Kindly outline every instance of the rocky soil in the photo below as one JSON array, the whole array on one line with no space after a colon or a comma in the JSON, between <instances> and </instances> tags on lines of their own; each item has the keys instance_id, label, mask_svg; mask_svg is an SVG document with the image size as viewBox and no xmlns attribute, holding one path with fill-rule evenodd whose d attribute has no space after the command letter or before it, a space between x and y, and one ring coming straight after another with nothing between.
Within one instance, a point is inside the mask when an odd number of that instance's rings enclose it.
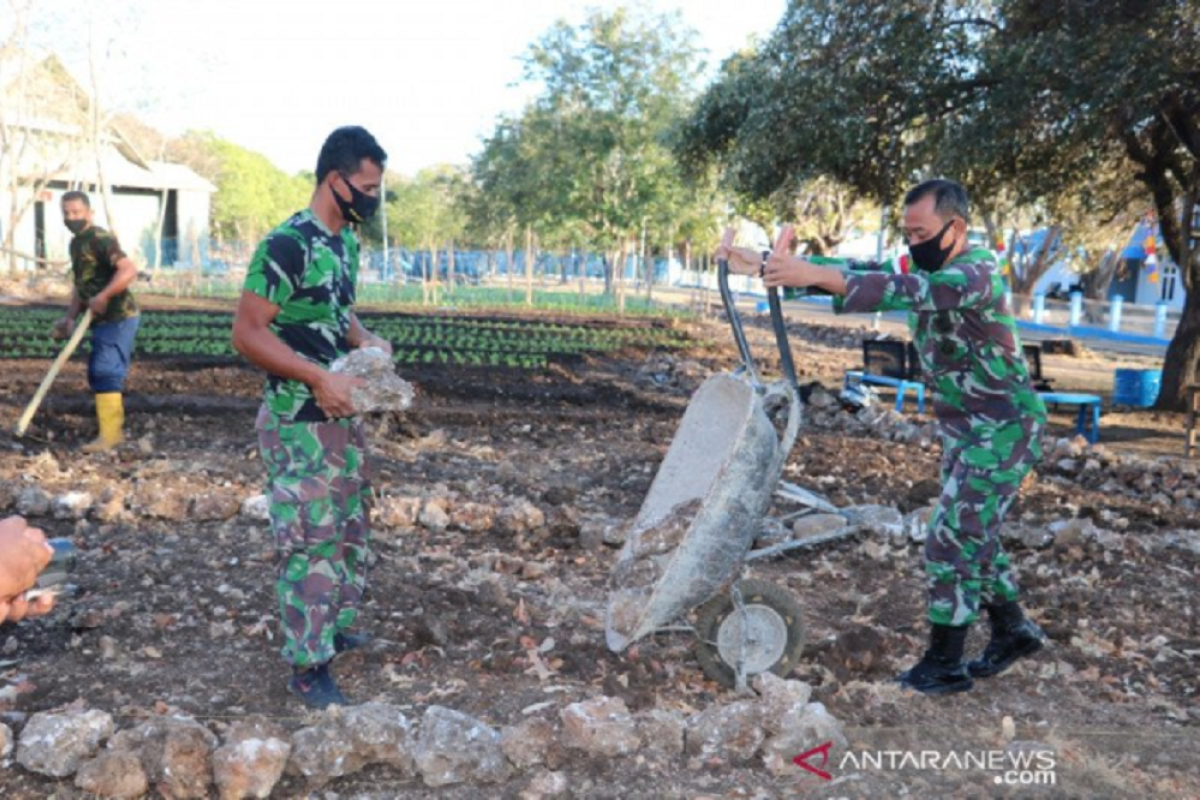
<instances>
[{"instance_id":1,"label":"rocky soil","mask_svg":"<svg viewBox=\"0 0 1200 800\"><path fill-rule=\"evenodd\" d=\"M839 513L788 517L797 508L781 499L763 529L760 545L842 531L839 539L752 561L746 573L788 588L803 608L808 643L795 670L738 695L702 675L685 632L659 634L616 656L605 649L603 623L610 568L692 391L710 372L732 368L733 352L721 323L697 323L689 352L630 353L539 374L429 367L403 376L417 388L411 410L372 418L376 547L362 627L376 636L370 647L339 657L334 672L355 707L324 714L308 713L287 694L273 612L272 549L252 428L261 376L237 363L142 362L135 366L128 391L129 442L113 455L83 457L75 449L94 434L82 364L71 362L27 439L7 434L48 364L0 360L7 386L0 410L0 514L23 513L50 535L70 537L81 551L72 592L51 617L0 629L0 789L5 797L406 796L604 797L962 796L1200 796L1196 583L1200 570L1196 464L1114 444L1093 446L1073 437L1065 413L1047 434L1047 458L1020 498L1004 534L1024 587L1026 607L1051 638L1047 651L964 695L936 699L899 692L890 678L919 655L925 636L920 549L929 502L936 497L938 446L928 420L875 407L851 415L835 399L842 370L856 363L861 331L795 325L791 331L803 382L820 382L784 479L829 498ZM845 756L886 750L1050 754L1054 786L1001 785L996 771L902 763L875 769ZM827 779L792 759L828 742ZM1140 415L1137 423L1177 431L1182 421ZM754 327L751 342L767 354L767 330Z\"/></svg>"}]
</instances>

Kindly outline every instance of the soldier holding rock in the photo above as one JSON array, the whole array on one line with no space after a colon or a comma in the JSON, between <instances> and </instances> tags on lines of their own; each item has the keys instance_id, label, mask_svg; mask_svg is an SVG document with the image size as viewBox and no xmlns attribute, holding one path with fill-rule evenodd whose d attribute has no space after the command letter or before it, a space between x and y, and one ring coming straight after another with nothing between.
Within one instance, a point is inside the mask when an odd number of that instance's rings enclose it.
<instances>
[{"instance_id":1,"label":"soldier holding rock","mask_svg":"<svg viewBox=\"0 0 1200 800\"><path fill-rule=\"evenodd\" d=\"M369 132L359 126L335 129L322 146L316 169L316 187L310 205L277 227L259 246L249 266L233 327L233 344L238 351L269 374L256 426L260 450L269 479L271 525L277 549L277 590L284 643L281 653L294 670L288 689L312 708L347 703L328 669L334 656L364 644L367 637L352 632L366 583L370 505L365 436L350 393L364 381L329 370L330 364L355 348L376 347L391 355L391 344L366 330L353 311L360 244L350 226L370 219L380 204L386 153Z\"/></svg>"}]
</instances>

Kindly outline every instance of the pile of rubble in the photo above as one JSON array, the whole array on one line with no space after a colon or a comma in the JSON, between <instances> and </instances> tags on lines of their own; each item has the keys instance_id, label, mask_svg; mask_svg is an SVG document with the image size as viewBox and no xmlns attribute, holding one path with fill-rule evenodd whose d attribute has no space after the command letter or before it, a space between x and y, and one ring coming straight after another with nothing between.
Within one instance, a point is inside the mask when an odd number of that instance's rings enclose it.
<instances>
[{"instance_id":1,"label":"pile of rubble","mask_svg":"<svg viewBox=\"0 0 1200 800\"><path fill-rule=\"evenodd\" d=\"M876 437L896 442L915 443L924 448L938 440L936 424L931 418L906 416L881 403L874 403L856 410L845 408L839 397L819 384L813 384L806 408L806 422L818 430L856 434L870 434Z\"/></svg>"},{"instance_id":2,"label":"pile of rubble","mask_svg":"<svg viewBox=\"0 0 1200 800\"><path fill-rule=\"evenodd\" d=\"M32 520L48 517L61 520L93 520L103 524L140 518L173 521L221 522L238 517L258 521L267 521L270 501L266 494L248 494L233 487L217 487L191 494L166 491L153 492L148 481L138 485L129 493L113 485L95 493L75 489L55 490L37 483L0 482L0 513L12 511ZM406 493L402 487L378 498L375 520L384 529L406 530L420 527L437 532L452 529L468 532L498 531L516 534L540 529L548 525L547 514L527 499L509 496L498 486L469 500L443 486L434 486ZM578 527L578 514L568 506L556 510L552 522L561 524L564 515Z\"/></svg>"},{"instance_id":3,"label":"pile of rubble","mask_svg":"<svg viewBox=\"0 0 1200 800\"><path fill-rule=\"evenodd\" d=\"M699 386L713 371L699 362L691 359L682 359L668 353L660 353L652 356L640 365L635 376L635 381L641 388L649 390L660 389L677 389L689 393L695 391Z\"/></svg>"},{"instance_id":4,"label":"pile of rubble","mask_svg":"<svg viewBox=\"0 0 1200 800\"><path fill-rule=\"evenodd\" d=\"M792 759L816 742L847 743L840 724L820 703L812 702L810 685L765 674L757 677L755 694L687 716L680 710L657 708L633 713L621 699L604 696L568 704L549 716L538 714L556 706L552 701L525 708L526 720L497 729L471 716L442 706L428 706L418 724L396 706L374 702L312 714L301 728L291 732L261 716L206 725L192 718L166 713L152 715L130 728L119 729L111 713L79 706L31 715L16 740L16 762L27 771L58 779L74 777L75 787L101 797L140 797L153 789L165 797L206 797L214 784L221 798L268 797L285 774L315 789L374 765L387 765L401 778L419 778L427 787L505 782L528 773L530 795L555 796L571 791L569 766L622 758L668 762L685 758L695 768L760 763L774 775L798 775ZM14 749L12 729L0 723L0 757L9 764Z\"/></svg>"},{"instance_id":5,"label":"pile of rubble","mask_svg":"<svg viewBox=\"0 0 1200 800\"><path fill-rule=\"evenodd\" d=\"M1099 491L1107 495L1119 495L1148 501L1152 506L1173 507L1192 512L1200 510L1200 486L1196 485L1200 469L1195 461L1172 458L1148 459L1135 456L1120 456L1109 452L1101 445L1090 445L1080 437L1072 439L1060 439L1047 449L1042 472L1052 480L1075 487Z\"/></svg>"},{"instance_id":6,"label":"pile of rubble","mask_svg":"<svg viewBox=\"0 0 1200 800\"><path fill-rule=\"evenodd\" d=\"M1155 459L1119 455L1108 451L1101 444L1090 444L1081 435L1071 438L1043 438L1044 460L1038 468L1040 473L1048 478L1074 487L1147 500L1152 506L1174 506L1187 511L1200 510L1200 488L1197 484L1200 466L1189 460L1166 457ZM900 414L878 403L854 411L844 408L837 396L816 384L809 399L806 421L818 430L859 434L870 433L874 438L920 445L925 449L938 440L936 424L932 419Z\"/></svg>"}]
</instances>

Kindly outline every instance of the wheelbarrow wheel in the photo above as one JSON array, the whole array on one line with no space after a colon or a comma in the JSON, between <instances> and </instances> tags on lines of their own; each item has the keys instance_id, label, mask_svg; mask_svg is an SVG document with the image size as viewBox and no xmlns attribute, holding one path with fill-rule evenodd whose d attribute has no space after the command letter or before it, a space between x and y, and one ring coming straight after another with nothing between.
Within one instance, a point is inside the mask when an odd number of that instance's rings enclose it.
<instances>
[{"instance_id":1,"label":"wheelbarrow wheel","mask_svg":"<svg viewBox=\"0 0 1200 800\"><path fill-rule=\"evenodd\" d=\"M805 635L799 606L789 592L771 583L754 578L739 582L748 630L744 654L744 673L748 677L768 671L784 677L795 665L803 648ZM730 593L723 593L699 607L696 629L698 640L696 647L698 662L707 676L727 687L734 687L736 680L736 665L741 647L742 617Z\"/></svg>"}]
</instances>

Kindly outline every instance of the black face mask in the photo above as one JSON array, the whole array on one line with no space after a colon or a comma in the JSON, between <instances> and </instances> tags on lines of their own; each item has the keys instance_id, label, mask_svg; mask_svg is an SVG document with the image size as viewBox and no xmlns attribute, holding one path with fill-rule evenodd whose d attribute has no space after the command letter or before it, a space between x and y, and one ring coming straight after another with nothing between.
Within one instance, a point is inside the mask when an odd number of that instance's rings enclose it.
<instances>
[{"instance_id":1,"label":"black face mask","mask_svg":"<svg viewBox=\"0 0 1200 800\"><path fill-rule=\"evenodd\" d=\"M909 245L909 251L913 262L918 268L928 272L935 272L943 266L955 244L945 248L938 246L941 239L953 223L953 220L945 225L939 232L925 241Z\"/></svg>"},{"instance_id":2,"label":"black face mask","mask_svg":"<svg viewBox=\"0 0 1200 800\"><path fill-rule=\"evenodd\" d=\"M361 224L372 217L379 207L380 199L370 196L353 185L345 174L339 173L351 194L351 200L343 199L331 186L331 191L343 218L348 222Z\"/></svg>"},{"instance_id":3,"label":"black face mask","mask_svg":"<svg viewBox=\"0 0 1200 800\"><path fill-rule=\"evenodd\" d=\"M63 221L67 228L72 234L77 235L83 231L87 227L88 223L86 219L72 219Z\"/></svg>"}]
</instances>

